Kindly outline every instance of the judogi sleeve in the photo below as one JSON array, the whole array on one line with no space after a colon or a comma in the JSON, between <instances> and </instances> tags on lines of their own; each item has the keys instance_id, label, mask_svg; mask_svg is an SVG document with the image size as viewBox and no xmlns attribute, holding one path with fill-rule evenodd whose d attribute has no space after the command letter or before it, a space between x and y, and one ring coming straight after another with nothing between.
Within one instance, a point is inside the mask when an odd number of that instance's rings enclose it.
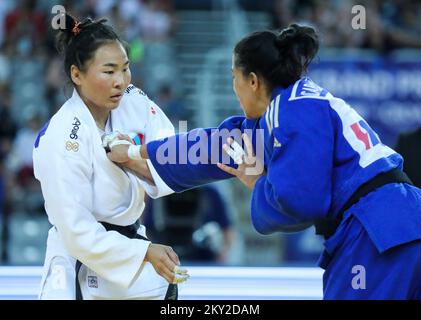
<instances>
[{"instance_id":1,"label":"judogi sleeve","mask_svg":"<svg viewBox=\"0 0 421 320\"><path fill-rule=\"evenodd\" d=\"M89 132L82 122L80 126L77 140L55 136L54 131L42 137L34 151L34 169L36 177L41 183L42 192L45 200L45 207L50 220L57 230L66 248L71 255L104 278L115 283L127 288L135 281L140 271L147 250L150 243L146 241L135 239L130 239L114 231L107 232L103 226L97 222L93 214L93 191L92 182L93 176L92 159L93 155L90 147Z\"/></svg>"},{"instance_id":2,"label":"judogi sleeve","mask_svg":"<svg viewBox=\"0 0 421 320\"><path fill-rule=\"evenodd\" d=\"M304 99L292 102L279 111L279 125L272 130L274 144L272 156L267 165L267 175L261 177L256 183L252 195L251 216L253 224L257 231L263 234L267 234L277 231L294 231L310 226L315 219L325 217L329 209L331 200L334 135L334 130L328 109L320 105L314 104L314 100Z\"/></svg>"},{"instance_id":3,"label":"judogi sleeve","mask_svg":"<svg viewBox=\"0 0 421 320\"><path fill-rule=\"evenodd\" d=\"M199 128L162 139L149 142L147 148L151 166L150 166L169 187L176 192L180 192L209 183L216 181L232 178L233 176L219 169L216 165L217 162L222 162L234 167L237 167L227 154L223 151L222 146L230 136L241 142L241 133L246 129L253 130L254 133L257 128L258 121L254 120L248 120L240 116L225 119L217 128Z\"/></svg>"},{"instance_id":4,"label":"judogi sleeve","mask_svg":"<svg viewBox=\"0 0 421 320\"><path fill-rule=\"evenodd\" d=\"M155 140L162 139L175 134L174 127L173 125L161 109L153 102L149 100L149 106L148 119L145 130L145 143ZM143 180L141 181L142 185L146 192L150 197L155 199L161 197L165 196L174 192L174 190L167 185L160 176L154 168L150 160L147 160L148 166L154 181L154 185L149 184L149 183Z\"/></svg>"}]
</instances>

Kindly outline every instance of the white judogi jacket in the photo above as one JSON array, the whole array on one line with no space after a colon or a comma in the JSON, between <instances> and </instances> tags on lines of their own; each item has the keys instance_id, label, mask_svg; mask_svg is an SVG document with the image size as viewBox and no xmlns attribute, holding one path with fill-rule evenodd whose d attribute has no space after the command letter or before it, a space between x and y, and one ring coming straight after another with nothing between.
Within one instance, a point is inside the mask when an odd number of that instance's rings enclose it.
<instances>
[{"instance_id":1,"label":"white judogi jacket","mask_svg":"<svg viewBox=\"0 0 421 320\"><path fill-rule=\"evenodd\" d=\"M173 192L159 177L150 164L155 186L151 186L109 160L102 145L101 135L90 112L75 89L72 97L66 102L41 131L34 148L33 157L35 177L40 181L45 202L45 207L49 220L53 226L49 233L40 297L48 299L62 298L67 299L75 299L74 272L75 257L83 263L79 276L84 299L97 298L159 298L166 291L168 283L156 273L151 264L143 261L150 242L137 239L130 239L114 231L107 232L98 221L124 226L133 224L139 219L144 208L144 191L154 198L169 194ZM112 111L107 123L108 130L124 132L132 137L143 134L144 143L174 134L173 126L163 112L140 90L130 84L121 100L119 107ZM145 229L142 225L138 232L145 237Z\"/></svg>"}]
</instances>

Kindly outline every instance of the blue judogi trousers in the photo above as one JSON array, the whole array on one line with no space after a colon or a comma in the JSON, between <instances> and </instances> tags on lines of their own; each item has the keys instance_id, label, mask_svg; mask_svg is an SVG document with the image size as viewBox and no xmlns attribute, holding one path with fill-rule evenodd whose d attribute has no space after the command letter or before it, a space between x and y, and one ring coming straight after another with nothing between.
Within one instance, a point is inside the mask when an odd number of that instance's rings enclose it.
<instances>
[{"instance_id":1,"label":"blue judogi trousers","mask_svg":"<svg viewBox=\"0 0 421 320\"><path fill-rule=\"evenodd\" d=\"M363 300L390 299L414 299L421 300L421 240L416 240L393 247L381 253L376 247L358 218L354 216L350 216L341 226L341 230L332 237L339 236L339 238L327 240L325 244L327 248L322 255L320 262L321 267L325 269L323 280L323 287L324 299L359 299Z\"/></svg>"}]
</instances>

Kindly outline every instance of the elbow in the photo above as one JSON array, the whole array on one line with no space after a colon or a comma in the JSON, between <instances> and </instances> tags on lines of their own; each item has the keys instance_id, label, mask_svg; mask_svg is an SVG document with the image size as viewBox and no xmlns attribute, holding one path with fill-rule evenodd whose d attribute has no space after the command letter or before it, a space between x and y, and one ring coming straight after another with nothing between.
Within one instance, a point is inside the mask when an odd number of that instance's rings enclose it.
<instances>
[{"instance_id":1,"label":"elbow","mask_svg":"<svg viewBox=\"0 0 421 320\"><path fill-rule=\"evenodd\" d=\"M259 233L263 235L268 235L272 234L276 232L287 233L293 233L301 231L307 229L314 224L311 222L301 222L295 221L288 219L283 219L283 221L278 221L278 223L274 222L275 223L270 223L261 219L261 217L257 218L258 217L252 218L252 224L255 230Z\"/></svg>"},{"instance_id":2,"label":"elbow","mask_svg":"<svg viewBox=\"0 0 421 320\"><path fill-rule=\"evenodd\" d=\"M276 204L277 208L281 211L287 216L293 220L297 222L308 221L313 221L325 217L329 210L330 206L330 198L323 195L318 195L314 194L310 195L301 195L293 194L288 192L284 194L276 194L275 199Z\"/></svg>"}]
</instances>

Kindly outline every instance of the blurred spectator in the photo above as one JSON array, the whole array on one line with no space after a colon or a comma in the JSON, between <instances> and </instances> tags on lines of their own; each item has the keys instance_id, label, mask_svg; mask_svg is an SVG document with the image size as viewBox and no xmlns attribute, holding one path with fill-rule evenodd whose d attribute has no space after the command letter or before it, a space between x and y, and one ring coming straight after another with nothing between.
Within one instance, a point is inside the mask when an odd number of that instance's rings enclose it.
<instances>
[{"instance_id":1,"label":"blurred spectator","mask_svg":"<svg viewBox=\"0 0 421 320\"><path fill-rule=\"evenodd\" d=\"M46 18L43 13L37 11L37 0L20 0L18 6L6 16L5 25L6 41L9 40L16 43L16 51L21 56L28 56L36 52L42 51L45 49L44 45L46 32L47 30Z\"/></svg>"},{"instance_id":2,"label":"blurred spectator","mask_svg":"<svg viewBox=\"0 0 421 320\"><path fill-rule=\"evenodd\" d=\"M7 156L12 148L12 146L17 130L17 126L12 117L10 109L11 105L10 96L10 90L8 86L3 83L0 87L0 96L2 97L0 100L0 117L1 121L0 132L0 158L3 159Z\"/></svg>"},{"instance_id":3,"label":"blurred spectator","mask_svg":"<svg viewBox=\"0 0 421 320\"><path fill-rule=\"evenodd\" d=\"M3 43L0 47L0 83L5 83L10 80L11 72L11 61L13 54L13 43L10 41L8 41Z\"/></svg>"},{"instance_id":4,"label":"blurred spectator","mask_svg":"<svg viewBox=\"0 0 421 320\"><path fill-rule=\"evenodd\" d=\"M142 37L145 41L164 41L168 39L173 33L174 29L174 18L171 11L172 7L171 5L171 1L163 0L144 0L144 6L142 11L139 17L140 28Z\"/></svg>"},{"instance_id":5,"label":"blurred spectator","mask_svg":"<svg viewBox=\"0 0 421 320\"><path fill-rule=\"evenodd\" d=\"M126 20L122 14L121 9L121 5L120 5L116 3L112 6L110 11L107 16L108 23L113 26L117 30L122 33L123 32L128 33L128 32L131 28L128 21ZM130 38L126 38L124 39L128 39Z\"/></svg>"},{"instance_id":6,"label":"blurred spectator","mask_svg":"<svg viewBox=\"0 0 421 320\"><path fill-rule=\"evenodd\" d=\"M421 28L421 5L420 1L414 0L397 0L393 1L385 1L383 4L383 10L388 43L391 49L406 47L421 48L421 40L420 36Z\"/></svg>"},{"instance_id":7,"label":"blurred spectator","mask_svg":"<svg viewBox=\"0 0 421 320\"><path fill-rule=\"evenodd\" d=\"M42 125L42 120L40 116L35 112L34 112L27 115L26 123L25 126L19 129L16 135L16 138L7 159L7 168L13 172L18 173L21 171L26 172L26 168L32 168L33 161L32 160L32 151L34 143L38 135L38 133Z\"/></svg>"},{"instance_id":8,"label":"blurred spectator","mask_svg":"<svg viewBox=\"0 0 421 320\"><path fill-rule=\"evenodd\" d=\"M34 177L33 168L32 152L34 143L37 137L42 124L42 117L35 111L26 116L25 125L18 130L10 152L7 157L5 165L8 175L7 179L8 185L7 189L9 193L7 200L13 206L12 211L22 211L31 214L44 214L43 207L43 200L39 183Z\"/></svg>"},{"instance_id":9,"label":"blurred spectator","mask_svg":"<svg viewBox=\"0 0 421 320\"><path fill-rule=\"evenodd\" d=\"M13 7L13 0L3 0L1 1L0 2L0 47L2 46L6 35L5 34L5 30L3 27L5 24L5 20L8 13Z\"/></svg>"},{"instance_id":10,"label":"blurred spectator","mask_svg":"<svg viewBox=\"0 0 421 320\"><path fill-rule=\"evenodd\" d=\"M3 99L0 99L0 117L1 121L0 132L0 209L1 243L0 247L2 248L0 259L2 263L6 263L8 260L8 252L7 252L9 233L9 214L10 210L9 193L10 189L9 186L11 177L7 172L5 165L6 158L10 151L17 131L17 126L10 114L10 90L8 86L4 84L0 84L0 95Z\"/></svg>"},{"instance_id":11,"label":"blurred spectator","mask_svg":"<svg viewBox=\"0 0 421 320\"><path fill-rule=\"evenodd\" d=\"M414 0L406 0L372 1L364 0L356 1L352 0L342 1L302 0L295 1L287 0L275 0L273 11L274 28L284 27L290 23L296 21L309 24L315 26L323 37L322 41L324 47L330 47L339 48L343 47L362 48L369 48L381 51L387 51L393 49L406 47L421 48L421 39L419 35L421 31L421 2ZM350 24L354 16L351 9L355 5L361 5L365 8L366 16L366 29L354 30Z\"/></svg>"},{"instance_id":12,"label":"blurred spectator","mask_svg":"<svg viewBox=\"0 0 421 320\"><path fill-rule=\"evenodd\" d=\"M421 188L421 126L417 130L410 132L401 134L398 139L397 145L395 149L399 153L403 156L404 160L404 170L417 188Z\"/></svg>"},{"instance_id":13,"label":"blurred spectator","mask_svg":"<svg viewBox=\"0 0 421 320\"><path fill-rule=\"evenodd\" d=\"M234 239L234 231L232 221L221 194L214 186L209 185L200 188L191 190L178 194L173 194L158 200L152 200L148 199L145 210L142 216L143 222L146 227L148 236L154 241L165 243L172 246L182 260L189 261L211 262L224 263L229 262L229 255Z\"/></svg>"},{"instance_id":14,"label":"blurred spectator","mask_svg":"<svg viewBox=\"0 0 421 320\"><path fill-rule=\"evenodd\" d=\"M1 250L0 255L0 262L5 263L8 259L7 247L8 241L8 225L9 227L8 219L6 211L6 178L4 172L3 156L0 153L0 229L1 227L0 234L1 235L0 242L0 246Z\"/></svg>"},{"instance_id":15,"label":"blurred spectator","mask_svg":"<svg viewBox=\"0 0 421 320\"><path fill-rule=\"evenodd\" d=\"M62 65L62 61L58 55L54 55L50 60L46 73L46 97L48 102L49 116L50 118L58 110L65 101L63 94L63 87L66 83L66 79Z\"/></svg>"},{"instance_id":16,"label":"blurred spectator","mask_svg":"<svg viewBox=\"0 0 421 320\"><path fill-rule=\"evenodd\" d=\"M168 84L163 84L160 88L157 96L155 100L156 104L162 109L173 124L177 128L179 121L186 121L188 122L192 120L189 112L186 108L181 98L175 97L173 91L172 87Z\"/></svg>"}]
</instances>

